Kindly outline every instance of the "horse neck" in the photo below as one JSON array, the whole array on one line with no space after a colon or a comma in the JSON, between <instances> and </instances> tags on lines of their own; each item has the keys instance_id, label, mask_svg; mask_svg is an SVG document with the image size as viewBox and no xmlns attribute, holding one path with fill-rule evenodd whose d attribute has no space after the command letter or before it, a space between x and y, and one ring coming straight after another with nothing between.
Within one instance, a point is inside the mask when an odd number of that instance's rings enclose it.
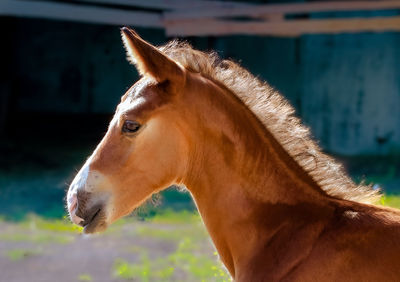
<instances>
[{"instance_id":1,"label":"horse neck","mask_svg":"<svg viewBox=\"0 0 400 282\"><path fill-rule=\"evenodd\" d=\"M239 256L243 259L244 254L251 253L256 241L273 234L280 224L276 219L282 216L291 216L287 209L280 209L275 207L303 206L307 202L310 206L321 207L328 203L329 198L284 150L281 146L250 111L231 93L222 86L198 77L187 82L186 109L186 119L191 127L192 145L189 168L184 183L192 194L200 213L222 259L234 277L236 261ZM282 210L285 215L280 215L278 210ZM260 225L260 220L269 223ZM300 211L293 209L294 214ZM270 230L265 230L265 225ZM200 94L198 89L202 89Z\"/></svg>"}]
</instances>

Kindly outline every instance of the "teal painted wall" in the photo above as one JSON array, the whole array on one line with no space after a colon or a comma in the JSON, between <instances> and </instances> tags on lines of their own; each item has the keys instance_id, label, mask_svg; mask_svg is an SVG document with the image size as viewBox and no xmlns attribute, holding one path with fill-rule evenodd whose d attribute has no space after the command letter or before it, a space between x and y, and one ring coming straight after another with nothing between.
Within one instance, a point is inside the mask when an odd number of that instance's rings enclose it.
<instances>
[{"instance_id":1,"label":"teal painted wall","mask_svg":"<svg viewBox=\"0 0 400 282\"><path fill-rule=\"evenodd\" d=\"M400 33L386 33L384 34L372 34L316 36L309 36L302 38L301 52L302 58L300 71L301 79L301 91L302 111L305 122L311 126L316 136L320 138L323 145L333 151L343 154L389 152L400 144Z\"/></svg>"}]
</instances>

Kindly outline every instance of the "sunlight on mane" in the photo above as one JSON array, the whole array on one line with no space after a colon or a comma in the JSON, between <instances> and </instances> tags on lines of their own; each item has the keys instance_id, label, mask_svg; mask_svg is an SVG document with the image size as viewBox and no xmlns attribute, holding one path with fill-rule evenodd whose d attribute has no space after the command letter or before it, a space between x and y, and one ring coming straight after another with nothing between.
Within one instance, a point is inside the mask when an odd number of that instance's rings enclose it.
<instances>
[{"instance_id":1,"label":"sunlight on mane","mask_svg":"<svg viewBox=\"0 0 400 282\"><path fill-rule=\"evenodd\" d=\"M367 203L375 203L380 197L380 190L374 190L369 186L355 184L345 172L342 166L332 158L321 151L318 145L312 138L308 128L301 124L300 119L294 116L294 109L283 96L266 83L261 81L233 61L220 59L215 52L206 53L193 49L189 43L174 40L159 48L165 54L192 72L200 73L205 77L221 82L237 96L257 117L285 149L312 178L330 195L344 199Z\"/></svg>"}]
</instances>

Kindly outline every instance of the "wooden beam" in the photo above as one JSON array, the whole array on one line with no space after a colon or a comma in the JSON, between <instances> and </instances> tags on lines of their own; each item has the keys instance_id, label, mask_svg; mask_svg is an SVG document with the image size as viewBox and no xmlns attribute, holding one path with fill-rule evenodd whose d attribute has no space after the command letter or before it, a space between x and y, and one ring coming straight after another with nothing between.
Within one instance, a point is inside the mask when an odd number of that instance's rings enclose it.
<instances>
[{"instance_id":1,"label":"wooden beam","mask_svg":"<svg viewBox=\"0 0 400 282\"><path fill-rule=\"evenodd\" d=\"M392 9L400 9L400 1L396 0L384 0L380 1L338 1L316 2L303 3L281 4L272 4L242 7L224 7L211 9L184 10L165 13L164 19L169 20L199 19L221 17L235 17L239 16L256 17L261 17L268 14L295 14L321 12L356 11L366 11Z\"/></svg>"},{"instance_id":2,"label":"wooden beam","mask_svg":"<svg viewBox=\"0 0 400 282\"><path fill-rule=\"evenodd\" d=\"M165 27L169 36L195 36L244 34L251 35L296 36L303 34L328 33L382 31L400 31L400 22L398 17L350 18L332 19L299 20L284 20L283 14L309 11L334 11L349 9L371 10L400 7L400 1L375 1L331 2L317 2L301 4L287 4L265 5L254 7L244 6L239 10L247 11L251 14L267 21L245 22L211 19L200 19L174 20L168 19L162 20L162 14L138 11L126 11L120 9L92 6L86 6L81 4L49 2L26 0L0 0L0 15L6 16L29 17L103 24L120 25L128 25L140 27L161 28ZM236 3L228 2L198 1L170 0L147 0L144 5L158 5L165 8L169 2L186 8L192 5L210 5L233 5L231 11L237 10ZM80 0L91 2L118 3L122 4L128 1L133 5L139 5L140 0L94 0ZM216 11L227 10L225 6L220 9L213 9L207 8L195 10L201 13L205 11ZM268 6L269 11L265 10L258 12ZM190 14L192 10L184 10Z\"/></svg>"},{"instance_id":3,"label":"wooden beam","mask_svg":"<svg viewBox=\"0 0 400 282\"><path fill-rule=\"evenodd\" d=\"M240 22L232 21L210 20L171 21L165 22L167 35L170 36L214 36L237 35L254 35L288 37L295 37L304 34L320 34L327 33L331 34L344 33L375 32L400 31L400 15L393 17L356 18L335 19L295 20L271 22Z\"/></svg>"},{"instance_id":4,"label":"wooden beam","mask_svg":"<svg viewBox=\"0 0 400 282\"><path fill-rule=\"evenodd\" d=\"M68 3L42 2L38 1L0 0L0 16L7 16L41 18L55 20L75 21L79 22L105 24L118 25L120 26L125 25L140 27L161 28L163 27L160 14L147 12L131 11L126 11L118 9L90 6Z\"/></svg>"},{"instance_id":5,"label":"wooden beam","mask_svg":"<svg viewBox=\"0 0 400 282\"><path fill-rule=\"evenodd\" d=\"M285 19L284 14L267 14L260 16L260 19L263 19L267 21L284 21Z\"/></svg>"},{"instance_id":6,"label":"wooden beam","mask_svg":"<svg viewBox=\"0 0 400 282\"><path fill-rule=\"evenodd\" d=\"M198 0L79 0L82 2L96 3L101 4L120 5L132 7L136 7L153 9L172 10L178 10L203 9L221 8L228 9L233 8L252 7L256 5L246 3L236 2L220 1Z\"/></svg>"}]
</instances>

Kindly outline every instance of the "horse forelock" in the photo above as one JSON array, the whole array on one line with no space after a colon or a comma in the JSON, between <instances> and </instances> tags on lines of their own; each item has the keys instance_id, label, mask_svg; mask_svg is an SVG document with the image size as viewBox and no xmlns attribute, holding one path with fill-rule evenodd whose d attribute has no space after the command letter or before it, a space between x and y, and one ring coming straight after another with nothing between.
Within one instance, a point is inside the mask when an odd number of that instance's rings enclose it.
<instances>
[{"instance_id":1,"label":"horse forelock","mask_svg":"<svg viewBox=\"0 0 400 282\"><path fill-rule=\"evenodd\" d=\"M235 94L272 134L282 146L297 162L318 184L322 189L332 196L343 199L369 203L375 202L380 197L380 193L369 185L355 184L340 164L331 157L321 151L321 149L312 138L309 129L302 124L299 118L294 115L294 109L283 96L266 83L260 80L232 60L222 60L215 51L208 53L193 49L191 45L186 42L174 40L158 48L166 55L190 71L198 73L207 78L220 82Z\"/></svg>"}]
</instances>

